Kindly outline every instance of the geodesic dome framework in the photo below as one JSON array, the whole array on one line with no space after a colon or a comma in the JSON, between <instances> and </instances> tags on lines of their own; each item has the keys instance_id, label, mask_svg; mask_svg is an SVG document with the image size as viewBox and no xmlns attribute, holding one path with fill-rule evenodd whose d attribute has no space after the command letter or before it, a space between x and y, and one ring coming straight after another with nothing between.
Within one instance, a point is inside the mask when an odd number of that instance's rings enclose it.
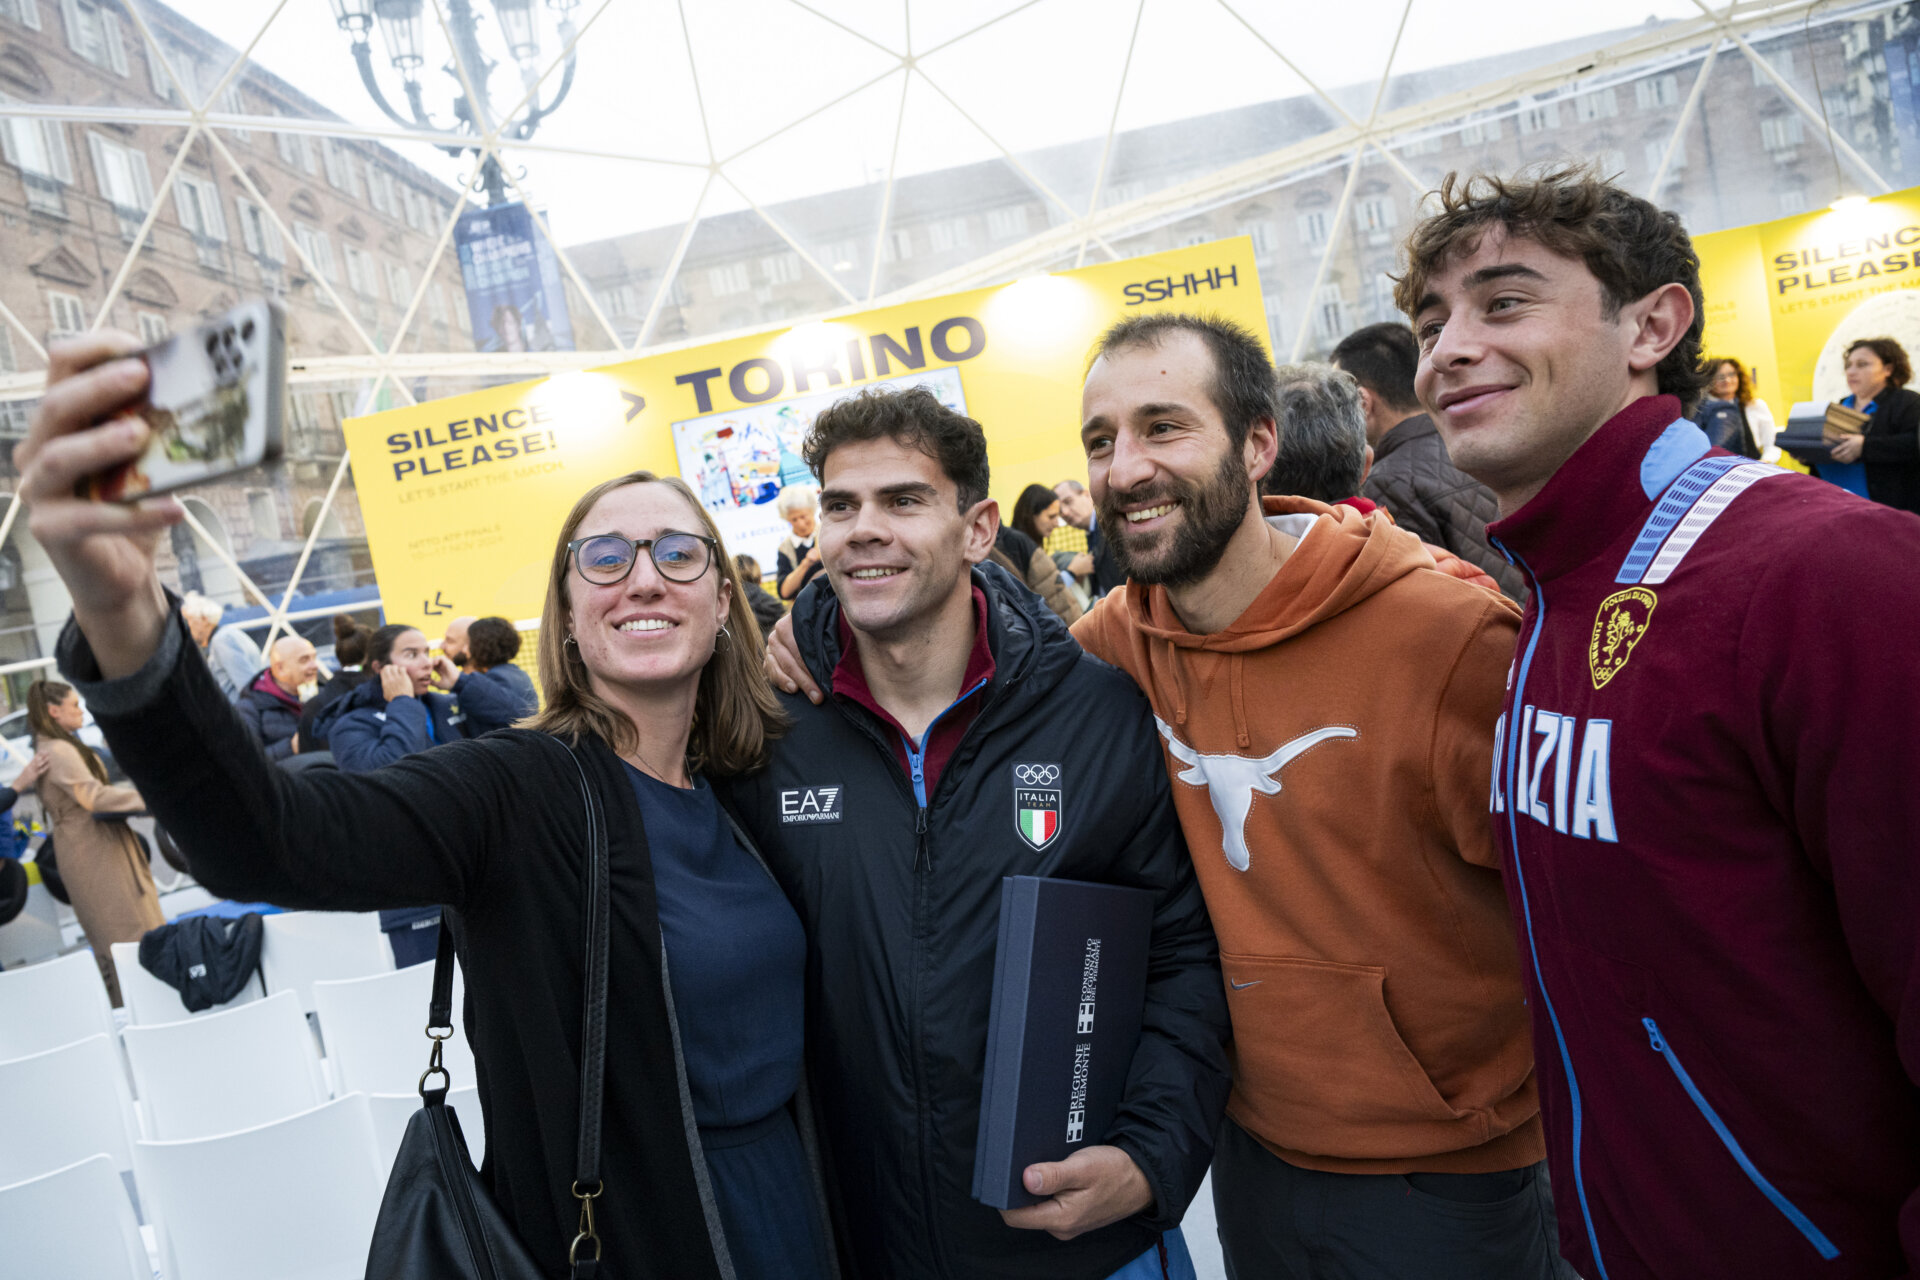
<instances>
[{"instance_id":1,"label":"geodesic dome framework","mask_svg":"<svg viewBox=\"0 0 1920 1280\"><path fill-rule=\"evenodd\" d=\"M0 0L0 432L18 439L44 376L46 335L110 325L155 336L263 291L283 299L292 317L294 416L285 474L197 492L167 571L233 605L262 607L277 633L319 585L370 585L340 417L763 328L1231 235L1253 237L1277 357L1317 355L1351 327L1392 316L1389 279L1399 238L1443 173L1571 158L1591 161L1707 232L1920 182L1920 24L1910 4L1663 0L1629 26L1616 8L1508 0L1356 0L1314 11L1288 0L998 0L964 5L872 0L285 0L269 7L193 0ZM468 317L450 244L459 215L488 201L503 197L530 207L564 277L574 350L490 351L484 317ZM41 668L65 600L9 504L0 523L1 675Z\"/></svg>"}]
</instances>

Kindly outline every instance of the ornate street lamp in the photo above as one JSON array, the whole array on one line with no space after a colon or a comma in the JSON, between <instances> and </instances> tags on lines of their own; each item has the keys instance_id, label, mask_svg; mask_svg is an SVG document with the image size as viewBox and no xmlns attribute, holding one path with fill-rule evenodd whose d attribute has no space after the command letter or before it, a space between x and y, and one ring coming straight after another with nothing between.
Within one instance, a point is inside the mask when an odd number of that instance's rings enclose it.
<instances>
[{"instance_id":1,"label":"ornate street lamp","mask_svg":"<svg viewBox=\"0 0 1920 1280\"><path fill-rule=\"evenodd\" d=\"M331 0L338 27L348 34L364 86L384 114L402 127L446 131L429 115L419 74L426 60L424 36L424 0ZM447 0L448 27L467 80L462 83L454 66L443 68L459 86L450 107L457 131L477 135L494 127L495 113L486 85L497 64L482 51L478 36L479 17L470 0ZM499 27L526 89L538 81L541 24L534 0L491 0ZM566 53L563 78L549 103L532 102L526 112L500 134L503 138L525 140L561 105L570 91L576 68L572 13L579 0L545 0ZM382 89L373 59L371 32L377 26L392 69L401 76L410 120L395 109ZM495 155L487 154L476 185L486 190L490 206L507 203L506 179ZM444 152L456 156L478 147L439 144Z\"/></svg>"}]
</instances>

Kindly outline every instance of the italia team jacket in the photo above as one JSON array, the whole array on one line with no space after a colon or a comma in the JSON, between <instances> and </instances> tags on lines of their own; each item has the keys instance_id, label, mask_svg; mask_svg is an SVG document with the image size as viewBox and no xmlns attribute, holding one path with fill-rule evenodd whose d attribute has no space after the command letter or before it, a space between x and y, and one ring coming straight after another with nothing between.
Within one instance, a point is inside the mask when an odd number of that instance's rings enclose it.
<instances>
[{"instance_id":1,"label":"italia team jacket","mask_svg":"<svg viewBox=\"0 0 1920 1280\"><path fill-rule=\"evenodd\" d=\"M1144 697L1128 678L1081 650L1051 610L1019 580L991 562L975 567L994 664L976 717L929 788L912 749L902 769L897 732L860 704L837 693L818 708L799 696L781 696L792 722L764 772L730 781L726 797L800 913L809 933L807 1056L845 1272L852 1280L1102 1280L1154 1246L1160 1232L1178 1223L1205 1174L1227 1097L1228 1014L1214 936L1173 805L1157 732ZM1003 877L1018 873L1143 887L1156 893L1143 1030L1114 1128L1097 1139L1123 1148L1138 1164L1156 1196L1152 1210L1063 1242L1042 1231L1014 1229L970 1195ZM808 666L825 689L841 657L836 598L819 580L795 601L793 635Z\"/></svg>"},{"instance_id":2,"label":"italia team jacket","mask_svg":"<svg viewBox=\"0 0 1920 1280\"><path fill-rule=\"evenodd\" d=\"M1527 575L1534 594L1522 623L1489 792L1527 979L1562 1250L1588 1280L1648 1277L1892 1277L1920 1264L1920 518L1867 503L1823 482L1710 449L1670 396L1634 402L1578 450L1530 503L1489 531Z\"/></svg>"}]
</instances>

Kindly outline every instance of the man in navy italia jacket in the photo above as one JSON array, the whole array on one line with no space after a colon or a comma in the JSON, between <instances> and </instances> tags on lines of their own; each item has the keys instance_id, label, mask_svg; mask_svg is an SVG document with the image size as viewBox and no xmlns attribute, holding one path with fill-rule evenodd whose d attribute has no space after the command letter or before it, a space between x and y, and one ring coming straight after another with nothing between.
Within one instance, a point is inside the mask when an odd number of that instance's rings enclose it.
<instances>
[{"instance_id":1,"label":"man in navy italia jacket","mask_svg":"<svg viewBox=\"0 0 1920 1280\"><path fill-rule=\"evenodd\" d=\"M1043 601L987 559L997 524L981 427L921 390L866 392L820 414L805 451L822 484L820 536L827 581L803 590L792 615L799 651L829 695L820 706L783 694L793 725L764 774L734 784L729 798L807 923L810 1075L846 1270L863 1280L992 1276L1076 1280L1177 1275L1185 1250L1175 1229L1206 1170L1226 1099L1228 1019L1213 934L1179 829L1148 705L1129 679L1083 652ZM1115 1125L1098 1143L1023 1175L1040 1204L1003 1213L970 1198L1002 878L1016 873L1130 885L1156 893L1144 1025ZM1014 790L1040 778L1059 797L1053 813L1021 816Z\"/></svg>"}]
</instances>

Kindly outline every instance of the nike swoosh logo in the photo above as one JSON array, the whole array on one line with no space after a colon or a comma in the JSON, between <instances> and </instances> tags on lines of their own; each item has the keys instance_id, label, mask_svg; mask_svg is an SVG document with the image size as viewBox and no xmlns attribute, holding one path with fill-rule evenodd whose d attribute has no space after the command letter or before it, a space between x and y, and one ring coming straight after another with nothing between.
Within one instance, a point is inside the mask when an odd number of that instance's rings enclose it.
<instances>
[{"instance_id":1,"label":"nike swoosh logo","mask_svg":"<svg viewBox=\"0 0 1920 1280\"><path fill-rule=\"evenodd\" d=\"M1229 980L1232 988L1236 990L1243 990L1255 985L1259 985L1265 980L1256 980L1246 983L1239 983Z\"/></svg>"}]
</instances>

